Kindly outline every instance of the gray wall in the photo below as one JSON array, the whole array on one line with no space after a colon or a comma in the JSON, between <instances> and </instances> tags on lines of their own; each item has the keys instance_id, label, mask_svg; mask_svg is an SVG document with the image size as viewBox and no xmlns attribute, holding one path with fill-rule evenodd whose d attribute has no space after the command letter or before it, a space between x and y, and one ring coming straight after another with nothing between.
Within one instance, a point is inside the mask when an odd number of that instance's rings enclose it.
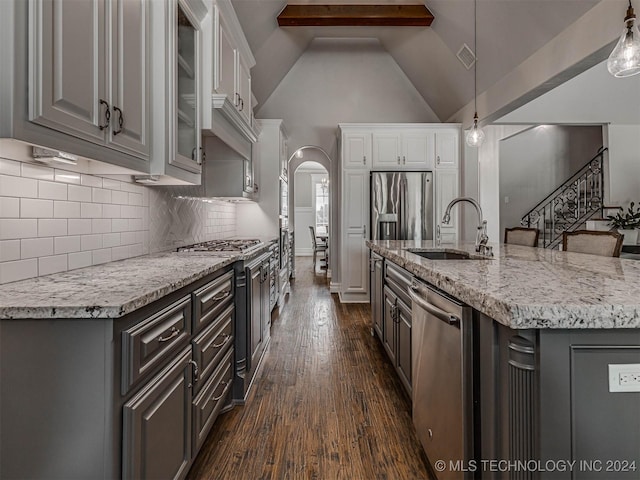
<instances>
[{"instance_id":1,"label":"gray wall","mask_svg":"<svg viewBox=\"0 0 640 480\"><path fill-rule=\"evenodd\" d=\"M521 218L526 213L589 161L603 144L602 126L581 126L541 125L501 140L499 150L500 241L503 237L504 228L518 226Z\"/></svg>"}]
</instances>

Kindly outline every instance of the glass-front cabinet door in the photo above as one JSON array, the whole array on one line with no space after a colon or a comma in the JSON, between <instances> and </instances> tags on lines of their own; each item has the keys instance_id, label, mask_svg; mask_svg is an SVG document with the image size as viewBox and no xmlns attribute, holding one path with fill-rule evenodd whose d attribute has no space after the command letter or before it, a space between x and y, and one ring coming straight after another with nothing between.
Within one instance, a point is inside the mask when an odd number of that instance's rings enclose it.
<instances>
[{"instance_id":1,"label":"glass-front cabinet door","mask_svg":"<svg viewBox=\"0 0 640 480\"><path fill-rule=\"evenodd\" d=\"M177 1L177 27L176 58L177 62L176 89L176 147L175 158L172 162L183 168L197 172L201 171L202 153L200 135L199 86L200 54L200 33L198 24L192 20L181 4L183 2Z\"/></svg>"}]
</instances>

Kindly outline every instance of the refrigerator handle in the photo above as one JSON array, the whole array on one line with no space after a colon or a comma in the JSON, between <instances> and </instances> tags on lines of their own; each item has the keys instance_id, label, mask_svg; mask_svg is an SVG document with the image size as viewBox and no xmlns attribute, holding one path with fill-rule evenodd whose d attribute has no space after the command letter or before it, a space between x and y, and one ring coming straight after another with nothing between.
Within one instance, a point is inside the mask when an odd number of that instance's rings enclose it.
<instances>
[{"instance_id":1,"label":"refrigerator handle","mask_svg":"<svg viewBox=\"0 0 640 480\"><path fill-rule=\"evenodd\" d=\"M401 179L399 185L399 194L400 198L398 204L398 228L396 234L396 239L407 239L406 225L406 221L405 217L406 213L406 207L405 203L407 200L407 184L405 179Z\"/></svg>"}]
</instances>

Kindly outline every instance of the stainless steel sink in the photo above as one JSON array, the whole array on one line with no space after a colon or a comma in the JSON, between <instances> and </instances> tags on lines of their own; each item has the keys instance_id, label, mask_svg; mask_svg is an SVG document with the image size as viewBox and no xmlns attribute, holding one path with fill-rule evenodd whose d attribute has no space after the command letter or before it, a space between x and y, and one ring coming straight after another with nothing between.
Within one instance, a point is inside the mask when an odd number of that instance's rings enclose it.
<instances>
[{"instance_id":1,"label":"stainless steel sink","mask_svg":"<svg viewBox=\"0 0 640 480\"><path fill-rule=\"evenodd\" d=\"M460 252L436 251L429 251L413 249L408 249L406 250L414 254L428 259L435 260L471 260L482 259L480 258L472 258L468 253Z\"/></svg>"}]
</instances>

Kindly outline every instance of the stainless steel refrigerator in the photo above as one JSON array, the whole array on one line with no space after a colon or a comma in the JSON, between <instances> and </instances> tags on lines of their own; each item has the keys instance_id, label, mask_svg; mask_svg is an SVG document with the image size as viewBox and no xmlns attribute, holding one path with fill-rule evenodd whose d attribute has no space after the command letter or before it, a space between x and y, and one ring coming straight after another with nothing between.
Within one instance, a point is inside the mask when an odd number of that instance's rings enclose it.
<instances>
[{"instance_id":1,"label":"stainless steel refrigerator","mask_svg":"<svg viewBox=\"0 0 640 480\"><path fill-rule=\"evenodd\" d=\"M370 178L371 206L371 236L373 240L433 240L433 217L434 213L433 184L433 172L395 172L371 172Z\"/></svg>"}]
</instances>

